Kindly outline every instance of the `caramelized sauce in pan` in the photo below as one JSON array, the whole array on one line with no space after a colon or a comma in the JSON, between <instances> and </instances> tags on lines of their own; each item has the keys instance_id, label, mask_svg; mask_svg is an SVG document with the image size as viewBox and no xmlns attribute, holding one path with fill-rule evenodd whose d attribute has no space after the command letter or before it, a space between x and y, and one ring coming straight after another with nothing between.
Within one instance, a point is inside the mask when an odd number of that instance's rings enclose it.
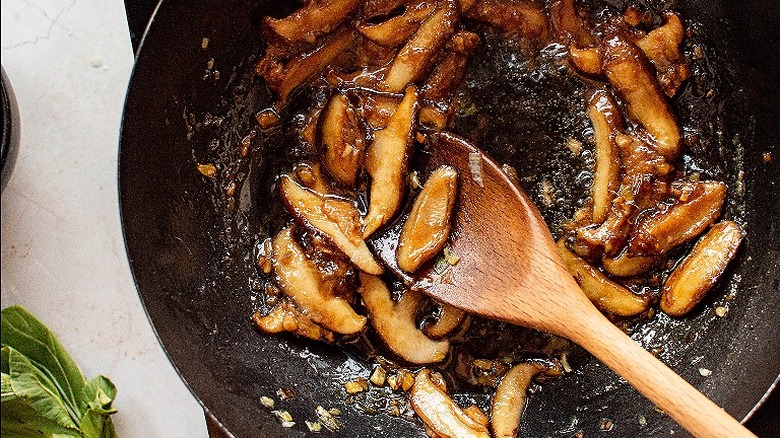
<instances>
[{"instance_id":1,"label":"caramelized sauce in pan","mask_svg":"<svg viewBox=\"0 0 780 438\"><path fill-rule=\"evenodd\" d=\"M567 47L553 43L533 52L495 33L477 26L481 41L457 95L459 109L450 130L471 140L496 160L515 168L521 186L534 200L554 234L558 235L587 196L593 177L593 133L585 108L586 88L592 84L576 74L566 64ZM309 121L308 107L323 106L328 94L323 87L307 87L294 94L281 116L280 127L261 132L248 109L273 100L262 84L249 73L244 78L234 78L236 106L226 101L227 118L245 121L237 128L247 136L238 138L235 130L220 129L222 118L209 116L200 121L185 113L194 137L218 131L210 149L218 171L212 200L216 209L224 213L224 235L219 237L230 243L223 263L257 263L264 242L290 221L276 193L277 176L290 171L295 163L316 157L314 146L301 140L300 134ZM742 179L743 148L739 136L727 137L735 128L726 125L721 89L731 86L728 70L709 54L715 53L697 33L703 26L686 22L689 33L683 48L693 74L671 103L683 131L684 154L680 171L690 179L709 179L726 181L729 193L722 217L743 224L744 214ZM480 376L469 364L476 358L507 358L510 363L518 359L559 357L564 351L575 374L590 358L576 346L547 334L476 317L467 330L453 340L449 360L438 365L449 382L455 400L474 402L486 409L489 399L486 387L475 384L490 378L488 369ZM697 336L693 333L686 339L678 334L690 324L651 312L618 323L651 351L668 360L673 348L683 348ZM345 340L341 345L354 359L333 379L343 382L364 374L372 359L387 362L380 342L371 334ZM690 248L690 244L673 250L668 261L641 279L625 284L633 291L657 301L662 280ZM258 268L246 287L258 309L267 309L269 277ZM374 411L387 412L393 404L366 394L356 396L358 404ZM713 299L727 306L737 289L739 279L732 280L725 298L722 292ZM705 330L715 318L711 315L698 315L700 328ZM579 152L565 146L572 137L585 145ZM361 214L366 214L366 197L363 191L358 197ZM615 13L613 8L605 8L595 16ZM404 287L398 279L392 283L397 291Z\"/></svg>"}]
</instances>

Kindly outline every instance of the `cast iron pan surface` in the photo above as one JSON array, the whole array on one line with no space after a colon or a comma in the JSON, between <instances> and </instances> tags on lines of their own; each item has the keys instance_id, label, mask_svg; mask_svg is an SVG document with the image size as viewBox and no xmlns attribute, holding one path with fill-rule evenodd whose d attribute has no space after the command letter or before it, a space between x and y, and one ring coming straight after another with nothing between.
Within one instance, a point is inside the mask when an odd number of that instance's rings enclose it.
<instances>
[{"instance_id":1,"label":"cast iron pan surface","mask_svg":"<svg viewBox=\"0 0 780 438\"><path fill-rule=\"evenodd\" d=\"M165 0L159 7L143 40L128 92L120 148L120 203L128 254L142 300L161 341L181 375L206 408L228 431L239 437L305 435L304 420L315 420L315 406L339 407L344 427L333 436L425 436L420 424L407 418L365 414L366 407L382 412L387 401L374 390L351 405L344 404L343 382L371 372L362 347L341 349L287 337L263 336L253 329L249 316L262 305L261 280L254 265L254 246L286 221L272 192L274 176L296 160L293 127L253 141L252 160L239 158L238 145L254 126L254 115L273 101L269 93L249 72L262 46L257 25L263 15L283 16L296 6L235 0L193 2ZM780 248L777 147L778 93L775 88L780 66L774 32L779 20L775 2L647 2L654 10L679 10L698 33L690 39L706 47L705 57L692 64L698 80L689 82L674 102L682 123L696 127L702 140L690 150L687 166L702 166L704 176L726 180L731 196L724 215L745 225L748 236L737 259L726 276L689 318L677 321L661 316L635 325L633 336L738 419L746 416L776 380L780 369L780 338L775 331L780 319ZM525 190L539 202L539 182L548 178L561 201L542 210L554 231L571 213L589 184L588 158L575 158L563 145L566 138L587 135L588 123L583 111L583 88L572 76L549 61L558 54L548 50L529 62L510 44L488 37L460 91L473 108L456 121L453 131L472 139L500 162L516 166ZM587 437L599 432L603 418L614 422L613 437L680 435L680 429L611 372L580 350L573 353L574 374L547 384L529 398L520 437L571 436L581 429ZM285 430L259 401L261 395L273 396L279 409L289 410L298 425ZM195 171L197 163L216 162L220 174L211 181ZM277 389L291 389L296 399L280 403ZM233 202L224 196L230 181L239 181ZM467 391L462 397L485 403L489 395ZM715 305L729 307L727 318L712 316ZM305 92L292 105L291 115L306 105ZM699 374L699 367L713 371L707 378ZM763 153L772 152L773 160L765 164Z\"/></svg>"}]
</instances>

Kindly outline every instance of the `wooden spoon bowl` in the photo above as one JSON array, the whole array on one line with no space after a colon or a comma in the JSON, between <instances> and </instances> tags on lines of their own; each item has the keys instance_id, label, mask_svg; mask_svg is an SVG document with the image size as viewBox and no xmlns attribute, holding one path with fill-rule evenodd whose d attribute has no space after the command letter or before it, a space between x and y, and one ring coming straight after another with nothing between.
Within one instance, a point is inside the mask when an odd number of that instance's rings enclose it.
<instances>
[{"instance_id":1,"label":"wooden spoon bowl","mask_svg":"<svg viewBox=\"0 0 780 438\"><path fill-rule=\"evenodd\" d=\"M438 273L431 262L412 276L402 273L395 263L395 253L400 225L396 223L372 239L371 244L389 267L404 278L410 286L440 301L483 316L552 333L579 344L626 380L693 435L699 437L747 437L755 436L719 407L607 320L585 296L560 259L549 229L531 200L494 162L465 140L452 134L435 132L428 134L425 151L427 171L446 164L456 168L461 175L458 200L450 238L451 251L461 257L458 263Z\"/></svg>"}]
</instances>

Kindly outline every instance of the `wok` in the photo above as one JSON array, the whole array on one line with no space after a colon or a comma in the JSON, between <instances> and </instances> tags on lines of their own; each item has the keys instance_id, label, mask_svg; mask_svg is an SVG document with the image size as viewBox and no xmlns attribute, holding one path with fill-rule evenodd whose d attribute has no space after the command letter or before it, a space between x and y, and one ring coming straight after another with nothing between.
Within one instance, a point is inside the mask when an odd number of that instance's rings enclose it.
<instances>
[{"instance_id":1,"label":"wok","mask_svg":"<svg viewBox=\"0 0 780 438\"><path fill-rule=\"evenodd\" d=\"M215 1L164 0L158 7L141 44L127 96L121 136L119 180L121 214L129 259L142 302L161 342L185 382L223 429L238 437L305 435L304 419L313 419L316 405L340 408L344 425L334 436L424 436L421 426L407 419L365 414L359 407L345 405L342 382L371 371L361 349L341 349L287 337L264 336L255 331L249 318L262 300L253 255L254 246L286 220L271 196L274 175L291 162L279 151L293 141L291 129L253 143L252 161L240 158L237 146L254 126L254 114L272 103L272 96L249 72L262 46L258 26L263 15L284 16L295 8L294 2L229 0ZM780 337L775 333L780 320L780 212L777 122L780 118L776 82L780 67L775 30L780 23L778 7L772 0L722 1L695 0L675 2L646 2L651 8L670 7L702 25L695 40L704 43L708 51L694 69L702 80L689 82L674 101L678 116L701 131L702 144L690 152L697 162L711 165L705 175L725 179L733 195L725 215L743 221L748 237L728 273L691 316L677 322L661 316L637 325L634 336L648 348L663 347L663 360L736 418L746 418L776 381L780 372ZM570 157L561 146L567 137L581 135L588 122L582 111L582 87L568 75L556 70L539 72L548 79L542 88L526 75L535 66L507 60L513 48L490 42L475 58L463 91L478 111L455 121L454 131L472 139L497 160L515 166L527 193L537 196L540 179L549 177L560 190L560 202L541 210L554 230L569 215L588 183L575 175L586 164ZM575 351L575 372L560 381L547 383L530 398L519 436L570 436L579 430L592 437L605 417L616 424L611 436L664 436L681 430L611 372L583 352ZM275 396L278 388L292 388L296 399L281 404L299 424L286 430L258 400L263 395ZM229 212L224 193L227 179L240 179L235 209ZM202 162L220 163L220 174L211 182L194 170ZM714 317L713 305L728 303L728 317ZM713 374L705 378L697 369L708 368ZM767 151L774 155L768 163L762 158ZM638 416L645 416L648 425L640 426ZM484 394L465 394L479 400Z\"/></svg>"}]
</instances>

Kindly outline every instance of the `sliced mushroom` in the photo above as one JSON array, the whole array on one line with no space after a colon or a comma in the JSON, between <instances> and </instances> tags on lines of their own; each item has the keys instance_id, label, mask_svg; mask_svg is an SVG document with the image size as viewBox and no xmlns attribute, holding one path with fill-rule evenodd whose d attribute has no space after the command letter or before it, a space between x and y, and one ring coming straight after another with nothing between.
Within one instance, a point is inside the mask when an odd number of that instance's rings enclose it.
<instances>
[{"instance_id":1,"label":"sliced mushroom","mask_svg":"<svg viewBox=\"0 0 780 438\"><path fill-rule=\"evenodd\" d=\"M629 115L634 121L642 125L656 143L661 154L672 162L680 152L680 128L661 88L653 72L653 68L644 53L630 39L620 36L614 36L606 39L602 45L602 66L610 83L626 102Z\"/></svg>"},{"instance_id":2,"label":"sliced mushroom","mask_svg":"<svg viewBox=\"0 0 780 438\"><path fill-rule=\"evenodd\" d=\"M328 195L323 196L301 186L290 177L286 175L280 178L280 192L283 203L288 212L302 225L323 233L337 247L360 269L366 272L378 275L383 272L383 268L377 263L360 234L359 225L359 214L354 203L337 197Z\"/></svg>"},{"instance_id":3,"label":"sliced mushroom","mask_svg":"<svg viewBox=\"0 0 780 438\"><path fill-rule=\"evenodd\" d=\"M602 260L602 265L605 271L612 275L619 277L631 277L643 274L657 266L662 259L657 256L637 256L633 257L628 255L628 252L624 250L616 256L612 257L604 257Z\"/></svg>"},{"instance_id":4,"label":"sliced mushroom","mask_svg":"<svg viewBox=\"0 0 780 438\"><path fill-rule=\"evenodd\" d=\"M590 259L595 259L603 255L610 257L618 253L625 244L631 229L631 221L637 209L632 201L622 196L617 196L613 200L611 209L604 222L595 227L591 225L579 228L576 232L576 241L573 247L574 251L581 256Z\"/></svg>"},{"instance_id":5,"label":"sliced mushroom","mask_svg":"<svg viewBox=\"0 0 780 438\"><path fill-rule=\"evenodd\" d=\"M394 216L401 204L405 191L407 178L408 162L413 146L418 108L418 94L415 88L410 86L406 89L405 96L388 121L386 128L376 132L373 142L369 147L366 162L366 169L371 178L369 210L365 218L363 236L367 237L387 222Z\"/></svg>"},{"instance_id":6,"label":"sliced mushroom","mask_svg":"<svg viewBox=\"0 0 780 438\"><path fill-rule=\"evenodd\" d=\"M362 14L364 18L369 19L388 15L411 1L409 0L365 0L362 9Z\"/></svg>"},{"instance_id":7,"label":"sliced mushroom","mask_svg":"<svg viewBox=\"0 0 780 438\"><path fill-rule=\"evenodd\" d=\"M293 236L290 228L284 228L273 240L273 259L275 272L284 293L294 301L303 313L314 322L332 331L343 334L353 334L362 330L366 322L366 318L357 314L347 301L339 297L326 293L322 283L322 276L315 264L306 257L302 248Z\"/></svg>"},{"instance_id":8,"label":"sliced mushroom","mask_svg":"<svg viewBox=\"0 0 780 438\"><path fill-rule=\"evenodd\" d=\"M470 322L470 315L466 312L462 310L445 303L440 303L437 319L433 322L426 324L423 328L424 333L429 337L435 339L441 339L450 335L460 328L464 331Z\"/></svg>"},{"instance_id":9,"label":"sliced mushroom","mask_svg":"<svg viewBox=\"0 0 780 438\"><path fill-rule=\"evenodd\" d=\"M473 7L469 8L466 13L467 17L487 24L500 30L506 34L525 38L537 42L544 42L549 39L548 22L544 9L533 1L523 0L509 2L500 0L477 0Z\"/></svg>"},{"instance_id":10,"label":"sliced mushroom","mask_svg":"<svg viewBox=\"0 0 780 438\"><path fill-rule=\"evenodd\" d=\"M408 273L416 272L422 264L431 259L443 248L449 237L451 225L451 218L458 190L458 172L450 166L441 166L434 171L428 179L415 200L408 218L403 227L399 237L399 243L396 255L399 268Z\"/></svg>"},{"instance_id":11,"label":"sliced mushroom","mask_svg":"<svg viewBox=\"0 0 780 438\"><path fill-rule=\"evenodd\" d=\"M322 162L329 173L337 182L346 187L354 188L357 176L363 165L365 146L365 133L362 128L357 112L351 105L347 97L340 93L336 92L331 97L320 118L319 131L321 158Z\"/></svg>"},{"instance_id":12,"label":"sliced mushroom","mask_svg":"<svg viewBox=\"0 0 780 438\"><path fill-rule=\"evenodd\" d=\"M519 364L513 367L505 374L500 383L493 398L491 410L493 438L515 438L518 432L523 412L525 408L527 391L534 377L548 368L540 362L528 362Z\"/></svg>"},{"instance_id":13,"label":"sliced mushroom","mask_svg":"<svg viewBox=\"0 0 780 438\"><path fill-rule=\"evenodd\" d=\"M305 117L303 126L300 131L300 139L307 145L313 148L316 144L317 128L319 124L319 119L324 105L315 104L309 111Z\"/></svg>"},{"instance_id":14,"label":"sliced mushroom","mask_svg":"<svg viewBox=\"0 0 780 438\"><path fill-rule=\"evenodd\" d=\"M322 43L313 49L299 54L282 66L280 62L274 59L272 55L268 55L258 63L257 72L265 79L269 86L276 91L281 102L285 102L290 94L294 90L322 71L327 66L339 55L346 51L353 43L356 35L354 31L345 27L324 38Z\"/></svg>"},{"instance_id":15,"label":"sliced mushroom","mask_svg":"<svg viewBox=\"0 0 780 438\"><path fill-rule=\"evenodd\" d=\"M437 385L434 381L433 373L428 369L424 369L416 374L414 385L410 389L410 402L413 409L429 429L439 436L447 438L490 438L487 427L474 420L459 407L446 392L443 384Z\"/></svg>"},{"instance_id":16,"label":"sliced mushroom","mask_svg":"<svg viewBox=\"0 0 780 438\"><path fill-rule=\"evenodd\" d=\"M269 334L276 334L284 332L289 332L297 336L308 338L314 340L323 340L329 342L333 342L335 338L333 332L322 327L313 322L310 318L299 311L289 299L284 299L276 304L268 314L262 315L259 311L253 314L252 319L257 328L262 331Z\"/></svg>"},{"instance_id":17,"label":"sliced mushroom","mask_svg":"<svg viewBox=\"0 0 780 438\"><path fill-rule=\"evenodd\" d=\"M457 0L440 0L437 4L436 10L428 16L414 35L400 50L394 59L384 79L384 85L387 91L394 92L400 92L408 85L413 84L422 79L432 66L432 59L437 55L454 32L460 13Z\"/></svg>"},{"instance_id":18,"label":"sliced mushroom","mask_svg":"<svg viewBox=\"0 0 780 438\"><path fill-rule=\"evenodd\" d=\"M581 47L585 47L593 44L593 38L589 30L591 26L589 26L577 10L574 0L555 0L550 7L551 20L553 31L558 42L565 44L569 44L574 43Z\"/></svg>"},{"instance_id":19,"label":"sliced mushroom","mask_svg":"<svg viewBox=\"0 0 780 438\"><path fill-rule=\"evenodd\" d=\"M370 322L384 342L392 351L405 360L414 364L422 364L437 363L444 359L449 349L449 342L445 340L432 340L416 327L416 316L426 298L418 292L408 289L397 303L393 301L390 292L382 280L378 277L367 274L360 273L361 286L359 292L370 317Z\"/></svg>"},{"instance_id":20,"label":"sliced mushroom","mask_svg":"<svg viewBox=\"0 0 780 438\"><path fill-rule=\"evenodd\" d=\"M470 10L477 2L479 0L461 0L459 1L460 9L461 13L464 14Z\"/></svg>"},{"instance_id":21,"label":"sliced mushroom","mask_svg":"<svg viewBox=\"0 0 780 438\"><path fill-rule=\"evenodd\" d=\"M726 185L721 182L706 181L700 182L682 183L674 190L677 199L671 203L660 204L658 208L651 212L640 217L629 244L629 255L645 255L662 254L673 248L694 238L706 229L719 216L726 194Z\"/></svg>"},{"instance_id":22,"label":"sliced mushroom","mask_svg":"<svg viewBox=\"0 0 780 438\"><path fill-rule=\"evenodd\" d=\"M435 2L424 0L418 0L407 5L402 14L388 19L378 24L371 24L361 23L357 25L357 30L367 38L376 43L385 47L396 47L405 43L419 29L420 25L433 11L435 7Z\"/></svg>"},{"instance_id":23,"label":"sliced mushroom","mask_svg":"<svg viewBox=\"0 0 780 438\"><path fill-rule=\"evenodd\" d=\"M646 299L635 294L624 287L612 281L594 267L578 256L567 249L562 238L558 243L558 250L566 266L585 294L595 306L604 312L615 315L625 317L634 316L644 311L649 307Z\"/></svg>"},{"instance_id":24,"label":"sliced mushroom","mask_svg":"<svg viewBox=\"0 0 780 438\"><path fill-rule=\"evenodd\" d=\"M577 244L574 251L585 257L594 258L600 256L602 251L608 258L616 255L624 246L639 211L652 207L665 196L667 185L663 180L670 174L673 168L657 150L656 146L633 136L620 134L614 137L619 149L624 170L624 174L617 195L612 202L612 207L603 223L596 228L586 227L577 231Z\"/></svg>"},{"instance_id":25,"label":"sliced mushroom","mask_svg":"<svg viewBox=\"0 0 780 438\"><path fill-rule=\"evenodd\" d=\"M434 130L443 130L448 126L452 110L451 108L446 110L441 109L433 105L425 105L420 108L419 117L419 124Z\"/></svg>"},{"instance_id":26,"label":"sliced mushroom","mask_svg":"<svg viewBox=\"0 0 780 438\"><path fill-rule=\"evenodd\" d=\"M651 12L645 8L641 8L637 5L631 4L625 8L622 14L622 21L626 24L635 28L641 25L650 25L653 18Z\"/></svg>"},{"instance_id":27,"label":"sliced mushroom","mask_svg":"<svg viewBox=\"0 0 780 438\"><path fill-rule=\"evenodd\" d=\"M594 130L596 159L594 177L591 192L593 203L592 221L599 224L605 220L609 212L612 202L620 183L620 153L619 148L615 141L615 135L624 129L622 119L612 95L606 89L600 89L593 93L588 102L588 113Z\"/></svg>"},{"instance_id":28,"label":"sliced mushroom","mask_svg":"<svg viewBox=\"0 0 780 438\"><path fill-rule=\"evenodd\" d=\"M602 60L601 51L599 47L582 48L573 44L569 46L569 58L575 69L584 74L598 76L603 74L602 65Z\"/></svg>"},{"instance_id":29,"label":"sliced mushroom","mask_svg":"<svg viewBox=\"0 0 780 438\"><path fill-rule=\"evenodd\" d=\"M343 77L345 82L351 82L354 86L374 89L379 87L388 65L397 53L395 48L383 46L363 36L361 36L358 42L356 52L357 65L364 67L351 75L343 75L333 71L333 74Z\"/></svg>"},{"instance_id":30,"label":"sliced mushroom","mask_svg":"<svg viewBox=\"0 0 780 438\"><path fill-rule=\"evenodd\" d=\"M460 360L466 363L468 368L466 379L468 383L477 386L496 388L504 375L509 371L510 367L507 363L502 360L497 359L493 360L481 358L465 359L461 356Z\"/></svg>"},{"instance_id":31,"label":"sliced mushroom","mask_svg":"<svg viewBox=\"0 0 780 438\"><path fill-rule=\"evenodd\" d=\"M464 76L469 57L473 54L479 44L480 40L478 35L472 32L466 31L459 31L453 35L447 45L447 49L446 53L442 59L436 66L421 88L421 94L423 98L441 102L447 100L461 83Z\"/></svg>"},{"instance_id":32,"label":"sliced mushroom","mask_svg":"<svg viewBox=\"0 0 780 438\"><path fill-rule=\"evenodd\" d=\"M386 128L390 118L396 110L399 103L402 99L398 94L390 93L374 92L370 90L362 90L356 96L358 102L357 106L363 120L373 131L379 131Z\"/></svg>"},{"instance_id":33,"label":"sliced mushroom","mask_svg":"<svg viewBox=\"0 0 780 438\"><path fill-rule=\"evenodd\" d=\"M341 297L353 304L358 284L358 270L347 256L339 249L333 245L329 238L318 232L309 232L305 229L299 229L294 233L296 238L302 247L307 259L314 263L320 274L323 293Z\"/></svg>"},{"instance_id":34,"label":"sliced mushroom","mask_svg":"<svg viewBox=\"0 0 780 438\"><path fill-rule=\"evenodd\" d=\"M352 14L356 12L363 2L362 0L311 0L305 6L288 16L280 19L269 17L263 18L263 28L270 39L277 39L280 43L289 44L304 42L305 43L313 43L319 36L329 33L347 20Z\"/></svg>"},{"instance_id":35,"label":"sliced mushroom","mask_svg":"<svg viewBox=\"0 0 780 438\"><path fill-rule=\"evenodd\" d=\"M447 49L441 60L433 70L421 88L421 95L428 104L424 104L420 109L419 122L429 128L437 130L443 130L448 126L451 116L457 110L451 103L451 97L462 82L469 59L479 44L479 36L472 32L460 31L455 33L447 44Z\"/></svg>"},{"instance_id":36,"label":"sliced mushroom","mask_svg":"<svg viewBox=\"0 0 780 438\"><path fill-rule=\"evenodd\" d=\"M633 36L633 40L654 66L655 75L661 88L667 96L673 96L682 84L690 75L690 70L679 47L684 37L684 27L678 16L672 12L665 12L666 23L646 34L640 33ZM605 73L602 67L602 50L598 47L589 47L585 44L571 44L569 48L569 54L571 62L579 72L589 75L600 76Z\"/></svg>"},{"instance_id":37,"label":"sliced mushroom","mask_svg":"<svg viewBox=\"0 0 780 438\"><path fill-rule=\"evenodd\" d=\"M478 406L473 404L463 409L464 413L470 417L473 421L487 428L490 423L490 419L486 413Z\"/></svg>"},{"instance_id":38,"label":"sliced mushroom","mask_svg":"<svg viewBox=\"0 0 780 438\"><path fill-rule=\"evenodd\" d=\"M644 37L637 40L637 45L647 56L654 65L657 72L657 76L660 84L667 96L673 96L681 85L690 75L690 70L681 52L680 47L685 33L682 21L675 13L667 11L664 15L666 19L665 24L651 31Z\"/></svg>"},{"instance_id":39,"label":"sliced mushroom","mask_svg":"<svg viewBox=\"0 0 780 438\"><path fill-rule=\"evenodd\" d=\"M293 174L298 182L305 187L323 196L332 193L332 187L322 174L319 163L314 163L302 162L296 164L293 169Z\"/></svg>"},{"instance_id":40,"label":"sliced mushroom","mask_svg":"<svg viewBox=\"0 0 780 438\"><path fill-rule=\"evenodd\" d=\"M713 226L707 234L698 241L689 254L675 269L665 283L662 292L660 306L663 311L673 317L681 317L691 311L701 300L717 281L735 255L744 235L739 225L730 221L724 221Z\"/></svg>"}]
</instances>

